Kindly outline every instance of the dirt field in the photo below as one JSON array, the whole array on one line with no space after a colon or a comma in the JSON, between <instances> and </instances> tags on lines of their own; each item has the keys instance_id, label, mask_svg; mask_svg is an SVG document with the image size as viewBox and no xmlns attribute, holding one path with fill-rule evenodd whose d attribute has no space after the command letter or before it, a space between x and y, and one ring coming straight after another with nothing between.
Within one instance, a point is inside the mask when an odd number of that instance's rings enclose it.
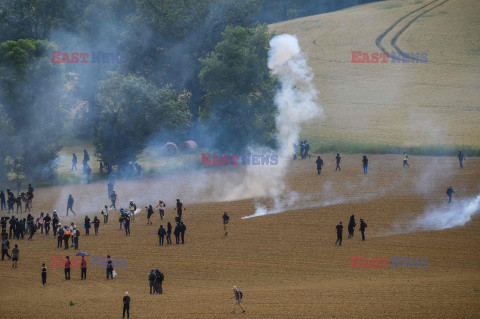
<instances>
[{"instance_id":1,"label":"dirt field","mask_svg":"<svg viewBox=\"0 0 480 319\"><path fill-rule=\"evenodd\" d=\"M112 213L108 224L100 226L100 235L80 236L80 250L96 256L128 257L128 269L117 269L118 277L111 281L105 280L105 270L89 268L87 281L80 281L80 271L72 268L72 280L65 282L63 269L51 269L51 256L75 255L73 250L56 249L56 239L37 234L32 242L12 240L20 245L19 269L11 269L11 262L0 262L0 312L3 318L120 318L124 291L130 292L132 318L168 317L187 318L224 318L228 317L273 318L480 318L480 243L478 239L479 215L465 226L442 231L394 233L399 226L404 226L431 206L446 202L445 190L451 183L455 190L455 200L476 196L480 191L480 158L467 158L465 170L458 169L456 158L410 157L410 168L402 169L400 156L371 156L368 175L361 172L361 156L344 156L342 172L334 172L333 154L322 155L326 164L320 177L316 175L314 159L293 161L287 184L296 192L321 196L320 205L328 199L342 199L344 203L246 219L241 218L253 213L255 201L251 199L229 202L191 203L211 200L207 197L190 198L185 192L179 195L186 207L185 218L187 229L185 245L158 246L156 232L160 223L158 213L154 215L154 226L147 226L145 212L137 216L128 239L118 228L118 213ZM352 269L351 256L428 258L428 269ZM348 239L345 226L343 247L335 246L335 226L340 220L346 225L351 214L364 218L368 224L366 241L362 243L358 231L353 239ZM172 180L167 176L162 179L133 182L119 182L117 186L121 205L126 205L132 184L141 188L156 185L152 192L163 198L162 186L167 189ZM51 212L62 189L55 187L37 189L34 205L35 217L42 210ZM148 295L147 273L152 266L165 273L164 295ZM243 291L247 313L231 315L233 284ZM225 209L230 213L231 220L229 236L224 236L220 216ZM87 187L103 193L105 184L77 185L71 190L75 197ZM40 273L42 261L48 264L48 284L42 288ZM168 198L166 220L174 222L173 199ZM236 171L220 170L226 180L244 172L240 169ZM182 183L195 183L194 172L182 175ZM61 211L62 224L70 221ZM216 174L219 170L211 169L206 174ZM76 225L83 223L77 216Z\"/></svg>"}]
</instances>

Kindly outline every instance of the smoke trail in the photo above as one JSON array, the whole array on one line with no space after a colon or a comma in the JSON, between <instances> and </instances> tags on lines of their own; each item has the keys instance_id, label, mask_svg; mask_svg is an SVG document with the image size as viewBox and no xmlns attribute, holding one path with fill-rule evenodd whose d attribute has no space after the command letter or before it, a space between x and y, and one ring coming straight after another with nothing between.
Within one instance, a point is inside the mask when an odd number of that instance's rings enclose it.
<instances>
[{"instance_id":1,"label":"smoke trail","mask_svg":"<svg viewBox=\"0 0 480 319\"><path fill-rule=\"evenodd\" d=\"M475 198L466 199L451 204L446 207L434 209L429 211L415 219L407 231L432 230L441 230L465 225L476 214L480 213L480 194Z\"/></svg>"}]
</instances>

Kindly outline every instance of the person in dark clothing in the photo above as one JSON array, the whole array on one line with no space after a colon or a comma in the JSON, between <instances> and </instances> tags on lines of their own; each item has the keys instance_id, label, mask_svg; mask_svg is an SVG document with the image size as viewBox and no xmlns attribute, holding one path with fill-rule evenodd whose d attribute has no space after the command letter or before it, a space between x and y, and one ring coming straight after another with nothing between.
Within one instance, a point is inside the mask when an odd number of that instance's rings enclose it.
<instances>
[{"instance_id":1,"label":"person in dark clothing","mask_svg":"<svg viewBox=\"0 0 480 319\"><path fill-rule=\"evenodd\" d=\"M17 268L17 264L19 259L19 251L18 246L16 243L14 249L12 249L12 268Z\"/></svg>"},{"instance_id":2,"label":"person in dark clothing","mask_svg":"<svg viewBox=\"0 0 480 319\"><path fill-rule=\"evenodd\" d=\"M47 269L44 262L43 264L42 262L42 270L41 274L42 280L42 285L44 286L46 285L47 273Z\"/></svg>"},{"instance_id":3,"label":"person in dark clothing","mask_svg":"<svg viewBox=\"0 0 480 319\"><path fill-rule=\"evenodd\" d=\"M464 169L463 168L463 161L465 158L464 154L460 151L459 152L457 156L459 160L460 168Z\"/></svg>"},{"instance_id":4,"label":"person in dark clothing","mask_svg":"<svg viewBox=\"0 0 480 319\"><path fill-rule=\"evenodd\" d=\"M451 185L447 190L446 193L449 199L448 204L450 204L452 200L452 197L454 193L454 191Z\"/></svg>"},{"instance_id":5,"label":"person in dark clothing","mask_svg":"<svg viewBox=\"0 0 480 319\"><path fill-rule=\"evenodd\" d=\"M228 225L230 217L229 216L226 211L225 211L222 217L223 221L224 228L225 234L223 235L227 236L228 234Z\"/></svg>"},{"instance_id":6,"label":"person in dark clothing","mask_svg":"<svg viewBox=\"0 0 480 319\"><path fill-rule=\"evenodd\" d=\"M364 174L367 174L368 170L368 160L366 156L363 156L362 162L363 164L363 168Z\"/></svg>"},{"instance_id":7,"label":"person in dark clothing","mask_svg":"<svg viewBox=\"0 0 480 319\"><path fill-rule=\"evenodd\" d=\"M158 231L159 241L159 245L163 245L164 243L164 238L167 234L165 229L164 229L163 225L160 225L160 227Z\"/></svg>"},{"instance_id":8,"label":"person in dark clothing","mask_svg":"<svg viewBox=\"0 0 480 319\"><path fill-rule=\"evenodd\" d=\"M171 237L172 230L172 226L170 222L168 222L167 225L167 229L166 236L167 244L172 244Z\"/></svg>"},{"instance_id":9,"label":"person in dark clothing","mask_svg":"<svg viewBox=\"0 0 480 319\"><path fill-rule=\"evenodd\" d=\"M126 236L130 236L130 216L128 215L125 216L124 224L126 235Z\"/></svg>"},{"instance_id":10,"label":"person in dark clothing","mask_svg":"<svg viewBox=\"0 0 480 319\"><path fill-rule=\"evenodd\" d=\"M303 141L301 141L300 144L300 154L302 159L306 158L304 157L305 145Z\"/></svg>"},{"instance_id":11,"label":"person in dark clothing","mask_svg":"<svg viewBox=\"0 0 480 319\"><path fill-rule=\"evenodd\" d=\"M86 149L84 149L84 156L82 164L83 164L83 172L85 173L86 166L88 165L88 161L90 161L90 158L88 153Z\"/></svg>"},{"instance_id":12,"label":"person in dark clothing","mask_svg":"<svg viewBox=\"0 0 480 319\"><path fill-rule=\"evenodd\" d=\"M117 195L114 190L113 192L112 190L112 194L110 195L110 199L112 203L110 207L111 208L113 207L116 211L116 205Z\"/></svg>"},{"instance_id":13,"label":"person in dark clothing","mask_svg":"<svg viewBox=\"0 0 480 319\"><path fill-rule=\"evenodd\" d=\"M8 234L5 229L2 229L1 236L3 242L4 239L8 239Z\"/></svg>"},{"instance_id":14,"label":"person in dark clothing","mask_svg":"<svg viewBox=\"0 0 480 319\"><path fill-rule=\"evenodd\" d=\"M80 268L81 266L81 280L85 280L86 278L87 267L87 263L85 259L84 260L84 256L82 256L81 261Z\"/></svg>"},{"instance_id":15,"label":"person in dark clothing","mask_svg":"<svg viewBox=\"0 0 480 319\"><path fill-rule=\"evenodd\" d=\"M155 284L155 292L158 294L163 294L163 291L162 284L164 280L164 274L162 273L157 269L156 268L155 273L157 277Z\"/></svg>"},{"instance_id":16,"label":"person in dark clothing","mask_svg":"<svg viewBox=\"0 0 480 319\"><path fill-rule=\"evenodd\" d=\"M14 236L17 225L17 219L15 217L11 217L9 221L9 238L13 238L11 237ZM2 220L2 229L3 227L3 218Z\"/></svg>"},{"instance_id":17,"label":"person in dark clothing","mask_svg":"<svg viewBox=\"0 0 480 319\"><path fill-rule=\"evenodd\" d=\"M153 224L150 219L151 217L154 213L154 211L152 205L147 206L149 207L145 207L147 211L147 225L153 225Z\"/></svg>"},{"instance_id":18,"label":"person in dark clothing","mask_svg":"<svg viewBox=\"0 0 480 319\"><path fill-rule=\"evenodd\" d=\"M11 257L8 251L9 251L10 247L10 243L8 239L6 238L5 237L2 241L2 257L1 259L3 262L5 255L10 259L11 259Z\"/></svg>"},{"instance_id":19,"label":"person in dark clothing","mask_svg":"<svg viewBox=\"0 0 480 319\"><path fill-rule=\"evenodd\" d=\"M32 240L35 233L37 229L37 226L33 223L31 224L30 233L30 237L27 239Z\"/></svg>"},{"instance_id":20,"label":"person in dark clothing","mask_svg":"<svg viewBox=\"0 0 480 319\"><path fill-rule=\"evenodd\" d=\"M34 190L34 189L31 184L29 184L27 189L27 193L32 194L33 194Z\"/></svg>"},{"instance_id":21,"label":"person in dark clothing","mask_svg":"<svg viewBox=\"0 0 480 319\"><path fill-rule=\"evenodd\" d=\"M65 274L65 278L66 280L70 280L70 271L71 263L69 257L70 256L66 256L65 261L64 270Z\"/></svg>"},{"instance_id":22,"label":"person in dark clothing","mask_svg":"<svg viewBox=\"0 0 480 319\"><path fill-rule=\"evenodd\" d=\"M72 166L71 171L73 171L74 167L76 171L77 169L77 164L78 160L76 155L75 154L74 152L72 155Z\"/></svg>"},{"instance_id":23,"label":"person in dark clothing","mask_svg":"<svg viewBox=\"0 0 480 319\"><path fill-rule=\"evenodd\" d=\"M336 240L335 244L336 246L338 242L340 247L342 244L343 227L342 222L338 222L340 223L336 226L337 234L337 242Z\"/></svg>"},{"instance_id":24,"label":"person in dark clothing","mask_svg":"<svg viewBox=\"0 0 480 319\"><path fill-rule=\"evenodd\" d=\"M63 238L65 234L64 230L61 226L61 224L59 224L59 229L57 233L57 248L61 248L62 246Z\"/></svg>"},{"instance_id":25,"label":"person in dark clothing","mask_svg":"<svg viewBox=\"0 0 480 319\"><path fill-rule=\"evenodd\" d=\"M152 268L148 276L150 292L150 294L155 294L155 284L157 277L154 269Z\"/></svg>"},{"instance_id":26,"label":"person in dark clothing","mask_svg":"<svg viewBox=\"0 0 480 319\"><path fill-rule=\"evenodd\" d=\"M64 237L63 235L64 243L64 249L69 249L69 241L71 234L71 230L67 227L69 226L65 226L64 229Z\"/></svg>"},{"instance_id":27,"label":"person in dark clothing","mask_svg":"<svg viewBox=\"0 0 480 319\"><path fill-rule=\"evenodd\" d=\"M45 235L48 236L50 229L51 220L52 220L48 213L47 213L44 219Z\"/></svg>"},{"instance_id":28,"label":"person in dark clothing","mask_svg":"<svg viewBox=\"0 0 480 319\"><path fill-rule=\"evenodd\" d=\"M365 230L367 227L367 225L361 217L360 220L360 229L362 236L362 241L365 241Z\"/></svg>"},{"instance_id":29,"label":"person in dark clothing","mask_svg":"<svg viewBox=\"0 0 480 319\"><path fill-rule=\"evenodd\" d=\"M113 265L113 261L110 256L111 255L107 255L107 261L106 272L107 280L109 279L109 275L112 280L113 278L113 269L114 271Z\"/></svg>"},{"instance_id":30,"label":"person in dark clothing","mask_svg":"<svg viewBox=\"0 0 480 319\"><path fill-rule=\"evenodd\" d=\"M53 236L55 236L57 235L57 231L59 224L59 219L56 213L56 211L54 211L52 217Z\"/></svg>"},{"instance_id":31,"label":"person in dark clothing","mask_svg":"<svg viewBox=\"0 0 480 319\"><path fill-rule=\"evenodd\" d=\"M99 225L100 225L100 221L97 217L96 215L94 218L93 224L94 224L95 235L98 235Z\"/></svg>"},{"instance_id":32,"label":"person in dark clothing","mask_svg":"<svg viewBox=\"0 0 480 319\"><path fill-rule=\"evenodd\" d=\"M176 244L179 244L180 242L180 223L177 223L177 224L174 230L174 234L176 242Z\"/></svg>"},{"instance_id":33,"label":"person in dark clothing","mask_svg":"<svg viewBox=\"0 0 480 319\"><path fill-rule=\"evenodd\" d=\"M304 151L304 158L306 158L308 156L310 159L311 155L309 154L308 153L310 149L310 146L308 142L307 141L306 139L304 142L305 153Z\"/></svg>"},{"instance_id":34,"label":"person in dark clothing","mask_svg":"<svg viewBox=\"0 0 480 319\"><path fill-rule=\"evenodd\" d=\"M91 227L91 222L89 217L87 215L84 220L84 225L86 233L86 236L89 236L89 230Z\"/></svg>"},{"instance_id":35,"label":"person in dark clothing","mask_svg":"<svg viewBox=\"0 0 480 319\"><path fill-rule=\"evenodd\" d=\"M15 201L16 205L16 214L17 212L17 215L20 208L20 213L23 213L22 204L22 196L19 195L16 199Z\"/></svg>"},{"instance_id":36,"label":"person in dark clothing","mask_svg":"<svg viewBox=\"0 0 480 319\"><path fill-rule=\"evenodd\" d=\"M335 171L339 170L340 172L341 170L340 166L341 158L339 154L338 152L337 155L335 157L336 163L336 167Z\"/></svg>"},{"instance_id":37,"label":"person in dark clothing","mask_svg":"<svg viewBox=\"0 0 480 319\"><path fill-rule=\"evenodd\" d=\"M17 231L16 235L17 239L24 239L25 230L25 226L26 220L24 217L24 219L18 222L17 224L16 231Z\"/></svg>"},{"instance_id":38,"label":"person in dark clothing","mask_svg":"<svg viewBox=\"0 0 480 319\"><path fill-rule=\"evenodd\" d=\"M324 163L323 162L323 161L319 155L316 161L317 168L317 172L319 176L321 173L322 167Z\"/></svg>"},{"instance_id":39,"label":"person in dark clothing","mask_svg":"<svg viewBox=\"0 0 480 319\"><path fill-rule=\"evenodd\" d=\"M180 222L180 227L179 229L181 237L181 244L184 244L184 237L186 229L186 227L183 222Z\"/></svg>"},{"instance_id":40,"label":"person in dark clothing","mask_svg":"<svg viewBox=\"0 0 480 319\"><path fill-rule=\"evenodd\" d=\"M125 313L127 313L127 319L129 318L129 314L130 298L128 292L125 292L125 296L123 298L123 319L125 319Z\"/></svg>"},{"instance_id":41,"label":"person in dark clothing","mask_svg":"<svg viewBox=\"0 0 480 319\"><path fill-rule=\"evenodd\" d=\"M350 238L354 236L354 229L356 225L355 218L356 217L352 214L350 217L349 223L348 226L348 234L349 232L348 238Z\"/></svg>"},{"instance_id":42,"label":"person in dark clothing","mask_svg":"<svg viewBox=\"0 0 480 319\"><path fill-rule=\"evenodd\" d=\"M158 205L154 208L159 208L159 212L161 220L163 220L163 219L165 212L165 208L166 206L164 202L160 200Z\"/></svg>"},{"instance_id":43,"label":"person in dark clothing","mask_svg":"<svg viewBox=\"0 0 480 319\"><path fill-rule=\"evenodd\" d=\"M74 226L74 232L73 239L74 249L77 250L78 248L79 239L80 235L80 231L76 229L76 226Z\"/></svg>"},{"instance_id":44,"label":"person in dark clothing","mask_svg":"<svg viewBox=\"0 0 480 319\"><path fill-rule=\"evenodd\" d=\"M180 199L177 199L176 207L177 211L177 214L180 219L181 222L181 220L183 211L184 207L183 208L183 203L180 202Z\"/></svg>"},{"instance_id":45,"label":"person in dark clothing","mask_svg":"<svg viewBox=\"0 0 480 319\"><path fill-rule=\"evenodd\" d=\"M14 196L8 196L7 202L8 212L9 213L11 212L13 215L14 211L14 207L16 200Z\"/></svg>"},{"instance_id":46,"label":"person in dark clothing","mask_svg":"<svg viewBox=\"0 0 480 319\"><path fill-rule=\"evenodd\" d=\"M6 198L5 194L2 189L0 192L0 210L5 210L6 208Z\"/></svg>"},{"instance_id":47,"label":"person in dark clothing","mask_svg":"<svg viewBox=\"0 0 480 319\"><path fill-rule=\"evenodd\" d=\"M71 209L71 211L75 216L75 212L73 210L74 199L73 198L71 194L70 194L68 198L67 205L66 215L68 216L69 209L70 211Z\"/></svg>"},{"instance_id":48,"label":"person in dark clothing","mask_svg":"<svg viewBox=\"0 0 480 319\"><path fill-rule=\"evenodd\" d=\"M87 180L87 184L90 184L90 180L91 170L90 166L87 164L85 167L85 172Z\"/></svg>"}]
</instances>

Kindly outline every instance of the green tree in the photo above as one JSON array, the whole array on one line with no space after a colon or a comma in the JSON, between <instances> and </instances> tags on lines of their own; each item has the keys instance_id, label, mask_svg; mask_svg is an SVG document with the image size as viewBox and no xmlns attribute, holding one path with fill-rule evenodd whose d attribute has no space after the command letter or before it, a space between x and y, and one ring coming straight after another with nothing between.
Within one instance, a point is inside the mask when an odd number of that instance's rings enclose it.
<instances>
[{"instance_id":1,"label":"green tree","mask_svg":"<svg viewBox=\"0 0 480 319\"><path fill-rule=\"evenodd\" d=\"M130 75L126 76L113 73L108 79L99 83L96 105L98 109L94 125L93 141L100 159L112 165L122 165L135 160L138 155L144 148L149 138L154 134L161 134L173 130L187 127L191 117L187 105L174 90L167 88L159 88L148 82L143 78Z\"/></svg>"},{"instance_id":2,"label":"green tree","mask_svg":"<svg viewBox=\"0 0 480 319\"><path fill-rule=\"evenodd\" d=\"M17 41L8 41L0 44L0 97L7 117L12 129L11 138L6 153L15 164L17 173L32 177L51 173L52 164L62 146L61 139L65 122L66 107L62 103L65 91L64 65L51 63L50 56L50 51L55 50L55 45L47 41L29 40L22 39Z\"/></svg>"},{"instance_id":3,"label":"green tree","mask_svg":"<svg viewBox=\"0 0 480 319\"><path fill-rule=\"evenodd\" d=\"M213 51L206 58L201 59L202 69L199 75L200 81L205 92L203 103L202 117L210 134L217 134L216 145L219 149L240 151L250 144L268 145L273 146L274 141L276 108L274 104L275 80L270 74L267 64L268 60L268 44L273 34L269 33L266 26L260 26L254 29L237 26L228 26L222 34L223 41L219 42Z\"/></svg>"}]
</instances>

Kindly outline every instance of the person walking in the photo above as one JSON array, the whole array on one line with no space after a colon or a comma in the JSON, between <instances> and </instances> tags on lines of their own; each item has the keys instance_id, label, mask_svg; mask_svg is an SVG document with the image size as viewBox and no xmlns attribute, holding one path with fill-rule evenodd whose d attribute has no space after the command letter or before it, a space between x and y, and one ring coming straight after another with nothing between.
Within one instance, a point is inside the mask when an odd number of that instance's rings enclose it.
<instances>
[{"instance_id":1,"label":"person walking","mask_svg":"<svg viewBox=\"0 0 480 319\"><path fill-rule=\"evenodd\" d=\"M464 154L460 151L459 152L457 156L459 160L460 168L464 169L463 168L463 161L465 158Z\"/></svg>"},{"instance_id":2,"label":"person walking","mask_svg":"<svg viewBox=\"0 0 480 319\"><path fill-rule=\"evenodd\" d=\"M160 200L158 205L154 208L159 208L159 211L161 220L163 220L164 215L165 211L166 204L161 200Z\"/></svg>"},{"instance_id":3,"label":"person walking","mask_svg":"<svg viewBox=\"0 0 480 319\"><path fill-rule=\"evenodd\" d=\"M336 246L338 242L340 247L342 244L343 227L342 222L338 222L340 223L336 226L337 234L337 242L336 240L335 244Z\"/></svg>"},{"instance_id":4,"label":"person walking","mask_svg":"<svg viewBox=\"0 0 480 319\"><path fill-rule=\"evenodd\" d=\"M111 208L113 207L116 211L116 200L118 199L117 195L115 191L112 191L112 192L110 196L111 203L112 203L110 207Z\"/></svg>"},{"instance_id":5,"label":"person walking","mask_svg":"<svg viewBox=\"0 0 480 319\"><path fill-rule=\"evenodd\" d=\"M130 217L131 216L127 215L126 214L124 222L124 226L126 234L126 236L130 236Z\"/></svg>"},{"instance_id":6,"label":"person walking","mask_svg":"<svg viewBox=\"0 0 480 319\"><path fill-rule=\"evenodd\" d=\"M105 225L108 221L108 210L109 210L107 205L105 205L104 208L105 209L101 211L102 216L103 214L104 219L104 223Z\"/></svg>"},{"instance_id":7,"label":"person walking","mask_svg":"<svg viewBox=\"0 0 480 319\"><path fill-rule=\"evenodd\" d=\"M408 155L404 149L403 154L403 167L405 168L406 166L409 167L408 160Z\"/></svg>"},{"instance_id":8,"label":"person walking","mask_svg":"<svg viewBox=\"0 0 480 319\"><path fill-rule=\"evenodd\" d=\"M167 229L166 236L167 244L172 244L171 237L172 230L172 226L170 222L168 222L167 225Z\"/></svg>"},{"instance_id":9,"label":"person walking","mask_svg":"<svg viewBox=\"0 0 480 319\"><path fill-rule=\"evenodd\" d=\"M234 298L234 304L232 313L235 313L235 309L237 305L242 309L242 313L245 313L245 310L241 302L243 297L243 293L239 290L238 290L236 286L233 287L234 295L232 298Z\"/></svg>"},{"instance_id":10,"label":"person walking","mask_svg":"<svg viewBox=\"0 0 480 319\"><path fill-rule=\"evenodd\" d=\"M84 257L85 256L82 256L81 261L81 266L80 264L81 270L81 280L86 280L87 268L87 263Z\"/></svg>"},{"instance_id":11,"label":"person walking","mask_svg":"<svg viewBox=\"0 0 480 319\"><path fill-rule=\"evenodd\" d=\"M147 211L147 225L153 225L153 222L152 224L150 217L151 219L151 217L154 213L154 211L152 205L147 206L149 207L145 206L145 208Z\"/></svg>"},{"instance_id":12,"label":"person walking","mask_svg":"<svg viewBox=\"0 0 480 319\"><path fill-rule=\"evenodd\" d=\"M157 277L154 269L152 268L148 276L150 292L150 294L155 294L155 284Z\"/></svg>"},{"instance_id":13,"label":"person walking","mask_svg":"<svg viewBox=\"0 0 480 319\"><path fill-rule=\"evenodd\" d=\"M65 277L66 280L70 280L70 271L71 263L68 255L67 257L66 255L64 267Z\"/></svg>"},{"instance_id":14,"label":"person walking","mask_svg":"<svg viewBox=\"0 0 480 319\"><path fill-rule=\"evenodd\" d=\"M177 224L174 230L174 234L176 242L176 244L179 244L180 242L180 223L177 223Z\"/></svg>"},{"instance_id":15,"label":"person walking","mask_svg":"<svg viewBox=\"0 0 480 319\"><path fill-rule=\"evenodd\" d=\"M354 229L356 225L355 218L356 217L352 214L350 217L349 223L348 226L348 234L349 232L348 238L350 238L354 236Z\"/></svg>"},{"instance_id":16,"label":"person walking","mask_svg":"<svg viewBox=\"0 0 480 319\"><path fill-rule=\"evenodd\" d=\"M454 193L454 191L451 185L447 190L446 193L449 199L448 204L450 204L452 200L452 197Z\"/></svg>"},{"instance_id":17,"label":"person walking","mask_svg":"<svg viewBox=\"0 0 480 319\"><path fill-rule=\"evenodd\" d=\"M78 250L78 245L79 241L80 231L76 229L76 226L74 226L74 233L73 237L74 241L74 249L77 250Z\"/></svg>"},{"instance_id":18,"label":"person walking","mask_svg":"<svg viewBox=\"0 0 480 319\"><path fill-rule=\"evenodd\" d=\"M129 318L129 314L130 300L129 293L127 292L125 292L125 296L123 298L123 319L125 319L125 313L127 313L127 319Z\"/></svg>"},{"instance_id":19,"label":"person walking","mask_svg":"<svg viewBox=\"0 0 480 319\"><path fill-rule=\"evenodd\" d=\"M186 229L186 227L183 222L180 222L180 226L179 230L181 237L181 244L184 244L184 237Z\"/></svg>"},{"instance_id":20,"label":"person walking","mask_svg":"<svg viewBox=\"0 0 480 319\"><path fill-rule=\"evenodd\" d=\"M157 269L156 268L155 273L157 277L155 284L155 290L157 294L163 294L163 290L162 286L164 279L164 274Z\"/></svg>"},{"instance_id":21,"label":"person walking","mask_svg":"<svg viewBox=\"0 0 480 319\"><path fill-rule=\"evenodd\" d=\"M2 210L2 211L6 209L6 197L4 192L2 191L4 190L0 190L0 210Z\"/></svg>"},{"instance_id":22,"label":"person walking","mask_svg":"<svg viewBox=\"0 0 480 319\"><path fill-rule=\"evenodd\" d=\"M87 215L84 220L84 225L86 233L86 236L89 236L89 230L91 227L91 221L89 217Z\"/></svg>"},{"instance_id":23,"label":"person walking","mask_svg":"<svg viewBox=\"0 0 480 319\"><path fill-rule=\"evenodd\" d=\"M129 207L131 221L134 222L135 216L135 211L137 210L137 206L136 205L133 201L134 200L130 200Z\"/></svg>"},{"instance_id":24,"label":"person walking","mask_svg":"<svg viewBox=\"0 0 480 319\"><path fill-rule=\"evenodd\" d=\"M226 211L225 211L222 217L223 221L224 228L225 234L223 235L227 236L228 234L228 225L230 217L229 216Z\"/></svg>"},{"instance_id":25,"label":"person walking","mask_svg":"<svg viewBox=\"0 0 480 319\"><path fill-rule=\"evenodd\" d=\"M341 170L340 166L341 158L339 154L338 152L337 155L336 155L334 160L336 161L336 167L335 171L339 170L340 172Z\"/></svg>"},{"instance_id":26,"label":"person walking","mask_svg":"<svg viewBox=\"0 0 480 319\"><path fill-rule=\"evenodd\" d=\"M159 241L159 245L164 245L164 238L167 234L167 233L164 228L163 225L160 225L160 228L158 230Z\"/></svg>"},{"instance_id":27,"label":"person walking","mask_svg":"<svg viewBox=\"0 0 480 319\"><path fill-rule=\"evenodd\" d=\"M317 167L317 172L319 176L321 173L322 167L324 163L323 162L323 161L319 155L316 161Z\"/></svg>"},{"instance_id":28,"label":"person walking","mask_svg":"<svg viewBox=\"0 0 480 319\"><path fill-rule=\"evenodd\" d=\"M66 215L68 216L69 209L73 214L74 216L75 214L75 212L73 210L74 199L73 198L71 194L70 194L67 201L67 206Z\"/></svg>"},{"instance_id":29,"label":"person walking","mask_svg":"<svg viewBox=\"0 0 480 319\"><path fill-rule=\"evenodd\" d=\"M368 160L366 156L363 156L362 162L363 164L363 168L364 174L367 174L368 170Z\"/></svg>"},{"instance_id":30,"label":"person walking","mask_svg":"<svg viewBox=\"0 0 480 319\"><path fill-rule=\"evenodd\" d=\"M179 218L178 222L180 222L182 219L183 209L187 210L183 207L183 203L180 202L180 199L175 200L177 201L176 204L177 214Z\"/></svg>"},{"instance_id":31,"label":"person walking","mask_svg":"<svg viewBox=\"0 0 480 319\"><path fill-rule=\"evenodd\" d=\"M113 278L113 269L114 271L113 265L113 261L110 256L111 255L107 255L107 261L106 272L107 280L109 279L109 275L112 280Z\"/></svg>"},{"instance_id":32,"label":"person walking","mask_svg":"<svg viewBox=\"0 0 480 319\"><path fill-rule=\"evenodd\" d=\"M40 215L37 219L37 224L39 229L40 227L41 233L42 234L43 234L44 224L44 214L42 211Z\"/></svg>"},{"instance_id":33,"label":"person walking","mask_svg":"<svg viewBox=\"0 0 480 319\"><path fill-rule=\"evenodd\" d=\"M77 164L78 160L76 155L74 152L72 155L72 167L71 171L73 171L74 167L77 172Z\"/></svg>"},{"instance_id":34,"label":"person walking","mask_svg":"<svg viewBox=\"0 0 480 319\"><path fill-rule=\"evenodd\" d=\"M360 229L362 236L362 241L365 241L365 230L367 227L367 225L365 221L361 218L360 219Z\"/></svg>"},{"instance_id":35,"label":"person walking","mask_svg":"<svg viewBox=\"0 0 480 319\"><path fill-rule=\"evenodd\" d=\"M95 216L93 221L94 227L95 235L98 235L99 226L100 224L100 220L96 217L98 216Z\"/></svg>"},{"instance_id":36,"label":"person walking","mask_svg":"<svg viewBox=\"0 0 480 319\"><path fill-rule=\"evenodd\" d=\"M69 226L65 226L64 229L64 233L63 237L64 241L64 249L69 249L69 241L71 234L71 230L67 227Z\"/></svg>"},{"instance_id":37,"label":"person walking","mask_svg":"<svg viewBox=\"0 0 480 319\"><path fill-rule=\"evenodd\" d=\"M42 281L42 285L44 286L46 285L47 273L47 269L44 262L43 264L42 262L42 269L41 273Z\"/></svg>"},{"instance_id":38,"label":"person walking","mask_svg":"<svg viewBox=\"0 0 480 319\"><path fill-rule=\"evenodd\" d=\"M19 259L19 251L18 246L16 243L14 249L12 249L12 268L17 268L17 264Z\"/></svg>"},{"instance_id":39,"label":"person walking","mask_svg":"<svg viewBox=\"0 0 480 319\"><path fill-rule=\"evenodd\" d=\"M5 256L7 256L10 260L11 258L11 257L9 253L10 245L9 239L4 237L2 241L2 256L1 260L3 261Z\"/></svg>"},{"instance_id":40,"label":"person walking","mask_svg":"<svg viewBox=\"0 0 480 319\"><path fill-rule=\"evenodd\" d=\"M46 236L48 236L50 229L50 225L52 220L50 216L49 217L49 213L47 213L44 219L45 235Z\"/></svg>"},{"instance_id":41,"label":"person walking","mask_svg":"<svg viewBox=\"0 0 480 319\"><path fill-rule=\"evenodd\" d=\"M64 235L64 228L62 228L60 223L58 224L59 228L57 232L57 248L61 248L62 246L63 239Z\"/></svg>"}]
</instances>

